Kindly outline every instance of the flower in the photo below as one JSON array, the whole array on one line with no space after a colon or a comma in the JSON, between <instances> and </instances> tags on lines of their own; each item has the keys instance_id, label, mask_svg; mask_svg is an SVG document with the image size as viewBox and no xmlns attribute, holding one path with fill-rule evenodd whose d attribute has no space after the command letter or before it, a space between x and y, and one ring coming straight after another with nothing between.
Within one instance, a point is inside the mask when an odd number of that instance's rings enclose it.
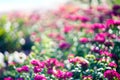
<instances>
[{"instance_id":1,"label":"flower","mask_svg":"<svg viewBox=\"0 0 120 80\"><path fill-rule=\"evenodd\" d=\"M72 32L73 26L66 25L64 28L64 32L67 33L69 33L71 30Z\"/></svg>"},{"instance_id":2,"label":"flower","mask_svg":"<svg viewBox=\"0 0 120 80\"><path fill-rule=\"evenodd\" d=\"M66 72L68 71L64 72L60 70L55 70L54 72L54 76L58 78L59 79L65 79L66 80L66 78L69 78L73 76L72 72Z\"/></svg>"},{"instance_id":3,"label":"flower","mask_svg":"<svg viewBox=\"0 0 120 80\"><path fill-rule=\"evenodd\" d=\"M110 62L108 65L108 66L113 68L117 68L117 64L114 62Z\"/></svg>"},{"instance_id":4,"label":"flower","mask_svg":"<svg viewBox=\"0 0 120 80\"><path fill-rule=\"evenodd\" d=\"M45 77L42 75L36 74L34 78L34 80L47 80L46 77Z\"/></svg>"},{"instance_id":5,"label":"flower","mask_svg":"<svg viewBox=\"0 0 120 80\"><path fill-rule=\"evenodd\" d=\"M16 68L16 71L20 73L22 72L22 68Z\"/></svg>"},{"instance_id":6,"label":"flower","mask_svg":"<svg viewBox=\"0 0 120 80\"><path fill-rule=\"evenodd\" d=\"M35 66L39 66L40 62L39 60L31 60L31 64Z\"/></svg>"},{"instance_id":7,"label":"flower","mask_svg":"<svg viewBox=\"0 0 120 80\"><path fill-rule=\"evenodd\" d=\"M88 38L81 38L80 37L79 42L84 44L88 42L89 42Z\"/></svg>"},{"instance_id":8,"label":"flower","mask_svg":"<svg viewBox=\"0 0 120 80\"><path fill-rule=\"evenodd\" d=\"M93 80L93 78L90 74L89 76L82 76L83 80Z\"/></svg>"},{"instance_id":9,"label":"flower","mask_svg":"<svg viewBox=\"0 0 120 80\"><path fill-rule=\"evenodd\" d=\"M3 79L5 80L15 80L13 78L9 77L5 78Z\"/></svg>"},{"instance_id":10,"label":"flower","mask_svg":"<svg viewBox=\"0 0 120 80\"><path fill-rule=\"evenodd\" d=\"M4 56L0 51L0 68L3 67L5 67Z\"/></svg>"},{"instance_id":11,"label":"flower","mask_svg":"<svg viewBox=\"0 0 120 80\"><path fill-rule=\"evenodd\" d=\"M115 80L120 80L120 74L114 70L106 70L104 73L104 77L108 79L109 80L113 80L114 78L118 78Z\"/></svg>"},{"instance_id":12,"label":"flower","mask_svg":"<svg viewBox=\"0 0 120 80\"><path fill-rule=\"evenodd\" d=\"M105 41L105 34L104 33L100 33L96 35L94 39L94 41L101 43L104 43Z\"/></svg>"},{"instance_id":13,"label":"flower","mask_svg":"<svg viewBox=\"0 0 120 80\"><path fill-rule=\"evenodd\" d=\"M67 42L60 42L59 47L61 49L66 49L70 48L71 45Z\"/></svg>"},{"instance_id":14,"label":"flower","mask_svg":"<svg viewBox=\"0 0 120 80\"><path fill-rule=\"evenodd\" d=\"M47 70L47 74L53 74L53 69L52 68L48 68Z\"/></svg>"},{"instance_id":15,"label":"flower","mask_svg":"<svg viewBox=\"0 0 120 80\"><path fill-rule=\"evenodd\" d=\"M106 22L107 27L111 26L109 25L114 25L114 20L112 19L108 19Z\"/></svg>"},{"instance_id":16,"label":"flower","mask_svg":"<svg viewBox=\"0 0 120 80\"><path fill-rule=\"evenodd\" d=\"M94 30L98 30L98 29L102 30L105 29L105 25L100 23L94 23L92 26L93 31Z\"/></svg>"},{"instance_id":17,"label":"flower","mask_svg":"<svg viewBox=\"0 0 120 80\"><path fill-rule=\"evenodd\" d=\"M76 58L69 59L69 62L74 64L78 64L77 63L82 65L82 67L87 67L89 62L85 59L81 57L74 57Z\"/></svg>"},{"instance_id":18,"label":"flower","mask_svg":"<svg viewBox=\"0 0 120 80\"><path fill-rule=\"evenodd\" d=\"M116 16L119 16L120 14L120 5L114 5L112 9L112 13Z\"/></svg>"},{"instance_id":19,"label":"flower","mask_svg":"<svg viewBox=\"0 0 120 80\"><path fill-rule=\"evenodd\" d=\"M113 55L107 51L105 51L101 50L100 53L100 55L104 56L108 56L111 57Z\"/></svg>"},{"instance_id":20,"label":"flower","mask_svg":"<svg viewBox=\"0 0 120 80\"><path fill-rule=\"evenodd\" d=\"M25 53L21 52L20 53L16 51L13 53L14 59L13 60L17 63L22 63L26 60L27 56L26 57Z\"/></svg>"},{"instance_id":21,"label":"flower","mask_svg":"<svg viewBox=\"0 0 120 80\"><path fill-rule=\"evenodd\" d=\"M24 78L17 78L17 80L24 80Z\"/></svg>"},{"instance_id":22,"label":"flower","mask_svg":"<svg viewBox=\"0 0 120 80\"><path fill-rule=\"evenodd\" d=\"M27 66L21 66L23 67L16 68L17 72L21 73L22 72L29 72L29 67Z\"/></svg>"},{"instance_id":23,"label":"flower","mask_svg":"<svg viewBox=\"0 0 120 80\"><path fill-rule=\"evenodd\" d=\"M29 67L27 66L22 66L22 71L27 72L29 72Z\"/></svg>"},{"instance_id":24,"label":"flower","mask_svg":"<svg viewBox=\"0 0 120 80\"><path fill-rule=\"evenodd\" d=\"M33 70L35 74L36 73L43 71L42 70L39 66L35 66Z\"/></svg>"}]
</instances>

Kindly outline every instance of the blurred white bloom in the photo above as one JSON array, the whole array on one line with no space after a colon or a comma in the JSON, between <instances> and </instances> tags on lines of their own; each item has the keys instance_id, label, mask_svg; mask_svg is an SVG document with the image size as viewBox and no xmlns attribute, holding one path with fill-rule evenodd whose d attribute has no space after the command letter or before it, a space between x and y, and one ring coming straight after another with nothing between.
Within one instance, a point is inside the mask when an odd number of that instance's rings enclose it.
<instances>
[{"instance_id":1,"label":"blurred white bloom","mask_svg":"<svg viewBox=\"0 0 120 80\"><path fill-rule=\"evenodd\" d=\"M9 32L10 31L11 23L9 20L5 25L6 26L4 26L7 32Z\"/></svg>"},{"instance_id":2,"label":"blurred white bloom","mask_svg":"<svg viewBox=\"0 0 120 80\"><path fill-rule=\"evenodd\" d=\"M26 57L25 53L21 52L20 53L16 51L15 51L13 55L14 55L13 58L14 56L14 61L17 63L22 63L26 60L27 56ZM11 59L12 59L12 58L11 57Z\"/></svg>"},{"instance_id":3,"label":"blurred white bloom","mask_svg":"<svg viewBox=\"0 0 120 80\"><path fill-rule=\"evenodd\" d=\"M4 59L4 55L0 52L0 68L3 67L5 67Z\"/></svg>"},{"instance_id":4,"label":"blurred white bloom","mask_svg":"<svg viewBox=\"0 0 120 80\"><path fill-rule=\"evenodd\" d=\"M22 38L21 37L20 42L23 46L25 44L25 40L26 39Z\"/></svg>"},{"instance_id":5,"label":"blurred white bloom","mask_svg":"<svg viewBox=\"0 0 120 80\"><path fill-rule=\"evenodd\" d=\"M8 64L11 64L14 60L14 55L13 54L9 54L8 59Z\"/></svg>"}]
</instances>

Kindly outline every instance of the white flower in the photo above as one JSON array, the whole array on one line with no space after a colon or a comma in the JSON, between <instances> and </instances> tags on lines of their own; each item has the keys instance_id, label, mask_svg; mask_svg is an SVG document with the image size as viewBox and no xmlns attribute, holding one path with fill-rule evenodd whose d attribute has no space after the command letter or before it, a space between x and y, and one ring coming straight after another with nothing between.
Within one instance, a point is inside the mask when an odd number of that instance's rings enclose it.
<instances>
[{"instance_id":1,"label":"white flower","mask_svg":"<svg viewBox=\"0 0 120 80\"><path fill-rule=\"evenodd\" d=\"M15 51L13 55L14 55L14 61L17 63L22 63L26 60L27 56L26 57L25 53L21 52L20 53L16 51Z\"/></svg>"},{"instance_id":2,"label":"white flower","mask_svg":"<svg viewBox=\"0 0 120 80\"><path fill-rule=\"evenodd\" d=\"M0 68L3 67L5 67L4 59L4 55L0 52Z\"/></svg>"}]
</instances>

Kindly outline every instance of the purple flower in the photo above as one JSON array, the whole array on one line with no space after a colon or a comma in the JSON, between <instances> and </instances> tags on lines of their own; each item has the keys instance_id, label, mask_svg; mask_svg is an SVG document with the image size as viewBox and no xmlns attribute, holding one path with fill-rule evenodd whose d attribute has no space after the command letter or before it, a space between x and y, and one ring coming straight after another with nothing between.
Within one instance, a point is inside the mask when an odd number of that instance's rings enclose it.
<instances>
[{"instance_id":1,"label":"purple flower","mask_svg":"<svg viewBox=\"0 0 120 80\"><path fill-rule=\"evenodd\" d=\"M80 38L79 42L84 44L88 42L89 42L88 38Z\"/></svg>"},{"instance_id":2,"label":"purple flower","mask_svg":"<svg viewBox=\"0 0 120 80\"><path fill-rule=\"evenodd\" d=\"M108 70L104 72L104 77L108 79L109 80L113 80L113 78L117 78L117 80L120 80L120 74L114 70Z\"/></svg>"},{"instance_id":3,"label":"purple flower","mask_svg":"<svg viewBox=\"0 0 120 80\"><path fill-rule=\"evenodd\" d=\"M104 43L106 47L107 45L109 47L110 46L114 46L114 43L112 42L106 42Z\"/></svg>"},{"instance_id":4,"label":"purple flower","mask_svg":"<svg viewBox=\"0 0 120 80\"><path fill-rule=\"evenodd\" d=\"M53 69L52 68L48 68L47 73L48 74L53 74Z\"/></svg>"},{"instance_id":5,"label":"purple flower","mask_svg":"<svg viewBox=\"0 0 120 80\"><path fill-rule=\"evenodd\" d=\"M19 78L16 80L24 80L24 78Z\"/></svg>"},{"instance_id":6,"label":"purple flower","mask_svg":"<svg viewBox=\"0 0 120 80\"><path fill-rule=\"evenodd\" d=\"M71 45L67 42L60 42L59 47L61 49L66 49L70 48Z\"/></svg>"},{"instance_id":7,"label":"purple flower","mask_svg":"<svg viewBox=\"0 0 120 80\"><path fill-rule=\"evenodd\" d=\"M114 5L112 11L112 13L116 16L120 16L120 5Z\"/></svg>"},{"instance_id":8,"label":"purple flower","mask_svg":"<svg viewBox=\"0 0 120 80\"><path fill-rule=\"evenodd\" d=\"M45 77L42 75L37 74L36 76L35 74L34 80L47 80L46 77Z\"/></svg>"},{"instance_id":9,"label":"purple flower","mask_svg":"<svg viewBox=\"0 0 120 80\"><path fill-rule=\"evenodd\" d=\"M33 70L35 74L36 73L43 71L42 70L39 66L35 66Z\"/></svg>"}]
</instances>

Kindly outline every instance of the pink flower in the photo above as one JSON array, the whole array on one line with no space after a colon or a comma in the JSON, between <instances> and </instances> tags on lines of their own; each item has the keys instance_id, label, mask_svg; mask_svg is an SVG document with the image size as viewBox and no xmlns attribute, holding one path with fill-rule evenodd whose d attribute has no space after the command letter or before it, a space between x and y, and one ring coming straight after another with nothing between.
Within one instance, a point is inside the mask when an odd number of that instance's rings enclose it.
<instances>
[{"instance_id":1,"label":"pink flower","mask_svg":"<svg viewBox=\"0 0 120 80\"><path fill-rule=\"evenodd\" d=\"M5 80L15 80L13 78L9 77L5 78L3 79Z\"/></svg>"},{"instance_id":2,"label":"pink flower","mask_svg":"<svg viewBox=\"0 0 120 80\"><path fill-rule=\"evenodd\" d=\"M36 76L35 74L34 80L47 80L45 76L37 74Z\"/></svg>"},{"instance_id":3,"label":"pink flower","mask_svg":"<svg viewBox=\"0 0 120 80\"><path fill-rule=\"evenodd\" d=\"M35 66L39 66L40 62L39 60L33 60L32 59L31 64Z\"/></svg>"},{"instance_id":4,"label":"pink flower","mask_svg":"<svg viewBox=\"0 0 120 80\"><path fill-rule=\"evenodd\" d=\"M101 29L99 30L104 30L105 29L105 25L100 23L96 23L92 25L92 29L96 30Z\"/></svg>"},{"instance_id":5,"label":"pink flower","mask_svg":"<svg viewBox=\"0 0 120 80\"><path fill-rule=\"evenodd\" d=\"M88 38L81 38L80 37L79 42L84 44L88 42L89 42Z\"/></svg>"},{"instance_id":6,"label":"pink flower","mask_svg":"<svg viewBox=\"0 0 120 80\"><path fill-rule=\"evenodd\" d=\"M58 64L58 60L54 58L51 58L47 60L46 59L45 64L47 68L52 68L52 67L57 65Z\"/></svg>"},{"instance_id":7,"label":"pink flower","mask_svg":"<svg viewBox=\"0 0 120 80\"><path fill-rule=\"evenodd\" d=\"M108 70L104 72L104 77L108 79L109 80L113 80L114 77L118 79L116 80L120 80L120 74L114 70Z\"/></svg>"},{"instance_id":8,"label":"pink flower","mask_svg":"<svg viewBox=\"0 0 120 80\"><path fill-rule=\"evenodd\" d=\"M22 72L22 68L16 68L16 71L20 73Z\"/></svg>"},{"instance_id":9,"label":"pink flower","mask_svg":"<svg viewBox=\"0 0 120 80\"><path fill-rule=\"evenodd\" d=\"M59 79L64 79L67 80L65 79L69 78L73 76L73 73L71 72L64 72L60 70L56 70L55 72L54 70L54 76L58 78Z\"/></svg>"},{"instance_id":10,"label":"pink flower","mask_svg":"<svg viewBox=\"0 0 120 80\"><path fill-rule=\"evenodd\" d=\"M107 51L102 51L101 49L100 54L100 55L107 56L111 57L112 55L112 53L110 53Z\"/></svg>"},{"instance_id":11,"label":"pink flower","mask_svg":"<svg viewBox=\"0 0 120 80\"><path fill-rule=\"evenodd\" d=\"M27 66L22 66L22 71L25 72L29 72L29 67Z\"/></svg>"},{"instance_id":12,"label":"pink flower","mask_svg":"<svg viewBox=\"0 0 120 80\"><path fill-rule=\"evenodd\" d=\"M117 68L117 64L113 62L111 62L107 65L110 67Z\"/></svg>"},{"instance_id":13,"label":"pink flower","mask_svg":"<svg viewBox=\"0 0 120 80\"><path fill-rule=\"evenodd\" d=\"M73 27L74 26L66 25L64 28L64 32L66 33L70 33L68 32L72 31Z\"/></svg>"},{"instance_id":14,"label":"pink flower","mask_svg":"<svg viewBox=\"0 0 120 80\"><path fill-rule=\"evenodd\" d=\"M104 43L105 42L105 38L106 34L102 33L100 33L96 35L94 39L94 41L101 43Z\"/></svg>"},{"instance_id":15,"label":"pink flower","mask_svg":"<svg viewBox=\"0 0 120 80\"><path fill-rule=\"evenodd\" d=\"M66 42L60 42L59 47L61 49L69 49L71 47L70 43Z\"/></svg>"},{"instance_id":16,"label":"pink flower","mask_svg":"<svg viewBox=\"0 0 120 80\"><path fill-rule=\"evenodd\" d=\"M19 68L16 68L16 69L19 73L24 72L29 72L29 67L27 66L23 66Z\"/></svg>"},{"instance_id":17,"label":"pink flower","mask_svg":"<svg viewBox=\"0 0 120 80\"><path fill-rule=\"evenodd\" d=\"M93 78L90 74L89 76L82 76L83 80L93 80Z\"/></svg>"},{"instance_id":18,"label":"pink flower","mask_svg":"<svg viewBox=\"0 0 120 80\"><path fill-rule=\"evenodd\" d=\"M36 73L43 71L42 70L39 66L35 66L33 70L35 74Z\"/></svg>"},{"instance_id":19,"label":"pink flower","mask_svg":"<svg viewBox=\"0 0 120 80\"><path fill-rule=\"evenodd\" d=\"M53 74L53 69L52 68L48 68L47 70L47 74Z\"/></svg>"},{"instance_id":20,"label":"pink flower","mask_svg":"<svg viewBox=\"0 0 120 80\"><path fill-rule=\"evenodd\" d=\"M109 28L109 26L114 24L114 20L112 19L108 19L106 22L106 24Z\"/></svg>"}]
</instances>

